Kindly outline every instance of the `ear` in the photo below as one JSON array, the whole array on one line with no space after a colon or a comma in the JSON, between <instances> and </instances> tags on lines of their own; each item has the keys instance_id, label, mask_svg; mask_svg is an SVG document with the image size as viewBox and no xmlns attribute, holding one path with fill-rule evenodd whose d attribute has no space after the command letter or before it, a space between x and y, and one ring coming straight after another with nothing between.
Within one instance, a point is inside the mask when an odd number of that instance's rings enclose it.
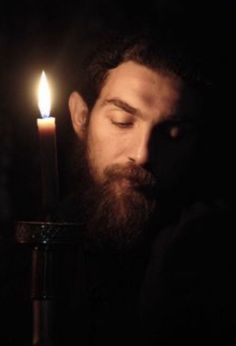
<instances>
[{"instance_id":1,"label":"ear","mask_svg":"<svg viewBox=\"0 0 236 346\"><path fill-rule=\"evenodd\" d=\"M85 125L87 120L88 113L88 109L87 105L81 96L78 92L74 92L70 95L69 100L69 108L71 116L73 127L75 131L80 138L83 138L84 134Z\"/></svg>"}]
</instances>

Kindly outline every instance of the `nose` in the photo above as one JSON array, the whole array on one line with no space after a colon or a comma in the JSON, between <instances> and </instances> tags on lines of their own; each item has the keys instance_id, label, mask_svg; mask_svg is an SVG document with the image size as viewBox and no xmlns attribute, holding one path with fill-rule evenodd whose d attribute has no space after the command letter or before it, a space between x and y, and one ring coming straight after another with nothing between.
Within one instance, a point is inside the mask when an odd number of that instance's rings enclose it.
<instances>
[{"instance_id":1,"label":"nose","mask_svg":"<svg viewBox=\"0 0 236 346\"><path fill-rule=\"evenodd\" d=\"M134 162L137 164L135 165L145 166L149 164L150 158L150 147L149 149L150 143L150 139L151 135L150 131L146 131L144 132L139 134L135 139L135 140L132 145L131 151L129 156L129 160Z\"/></svg>"}]
</instances>

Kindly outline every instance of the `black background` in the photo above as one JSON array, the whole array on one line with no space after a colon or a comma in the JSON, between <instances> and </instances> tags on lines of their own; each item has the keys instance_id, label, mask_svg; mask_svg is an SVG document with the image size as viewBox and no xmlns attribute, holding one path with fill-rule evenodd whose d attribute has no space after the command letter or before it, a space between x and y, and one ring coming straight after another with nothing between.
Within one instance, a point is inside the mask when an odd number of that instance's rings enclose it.
<instances>
[{"instance_id":1,"label":"black background","mask_svg":"<svg viewBox=\"0 0 236 346\"><path fill-rule=\"evenodd\" d=\"M204 57L209 73L222 89L227 106L221 118L231 130L234 110L234 85L233 72L235 64L233 54L235 42L235 8L234 1L174 1L168 0L132 2L101 0L103 1L81 0L76 2L48 1L23 1L19 2L3 1L0 5L0 136L1 140L0 153L0 220L3 225L8 221L32 217L40 207L40 174L39 147L36 120L39 115L35 90L42 70L46 70L54 95L54 99L51 114L57 118L57 133L60 181L62 196L67 189L63 179L67 166L68 149L72 134L67 105L68 96L76 85L76 80L82 61L99 36L108 31L123 31L131 32L144 23L156 23L166 30L175 22L176 27L181 28L187 42ZM233 151L229 151L227 155L231 160ZM220 153L219 162L224 154Z\"/></svg>"}]
</instances>

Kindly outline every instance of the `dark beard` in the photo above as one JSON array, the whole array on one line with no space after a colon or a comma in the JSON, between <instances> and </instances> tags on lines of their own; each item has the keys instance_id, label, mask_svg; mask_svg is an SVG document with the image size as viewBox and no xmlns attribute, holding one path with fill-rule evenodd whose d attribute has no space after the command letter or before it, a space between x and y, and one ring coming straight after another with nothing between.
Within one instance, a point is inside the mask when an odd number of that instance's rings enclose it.
<instances>
[{"instance_id":1,"label":"dark beard","mask_svg":"<svg viewBox=\"0 0 236 346\"><path fill-rule=\"evenodd\" d=\"M154 197L154 191L155 181L152 175L140 167L131 164L126 166L116 165L112 165L106 168L104 172L104 181L100 184L94 184L91 191L87 196L90 207L88 217L88 230L90 234L98 239L107 241L121 247L126 246L131 246L143 237L148 228L148 224L156 208L156 201Z\"/></svg>"},{"instance_id":2,"label":"dark beard","mask_svg":"<svg viewBox=\"0 0 236 346\"><path fill-rule=\"evenodd\" d=\"M89 160L87 157L86 142L80 142L76 144L74 156L74 176L77 181L77 187L73 186L74 201L70 213L72 216L72 221L81 222L85 224L87 235L92 239L100 243L108 243L117 248L131 247L135 244L139 243L148 232L150 220L157 210L157 205L155 193L156 180L152 174L144 169L131 163L125 166L119 165L111 165L104 170L104 180L100 183L96 183L95 174L89 164Z\"/></svg>"}]
</instances>

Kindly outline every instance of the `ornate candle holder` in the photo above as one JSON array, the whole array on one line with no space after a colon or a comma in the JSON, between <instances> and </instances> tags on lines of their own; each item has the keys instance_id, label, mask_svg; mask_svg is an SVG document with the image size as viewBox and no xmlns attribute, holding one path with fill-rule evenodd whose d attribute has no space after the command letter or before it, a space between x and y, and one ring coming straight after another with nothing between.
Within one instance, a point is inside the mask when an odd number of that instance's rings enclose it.
<instances>
[{"instance_id":1,"label":"ornate candle holder","mask_svg":"<svg viewBox=\"0 0 236 346\"><path fill-rule=\"evenodd\" d=\"M70 250L71 246L80 243L81 237L79 230L81 225L76 223L38 222L21 221L17 223L15 236L18 243L28 245L32 247L32 293L31 293L33 312L33 333L32 342L33 346L56 346L57 343L56 306L65 293L60 288L61 276L60 269L60 262L64 252Z\"/></svg>"}]
</instances>

